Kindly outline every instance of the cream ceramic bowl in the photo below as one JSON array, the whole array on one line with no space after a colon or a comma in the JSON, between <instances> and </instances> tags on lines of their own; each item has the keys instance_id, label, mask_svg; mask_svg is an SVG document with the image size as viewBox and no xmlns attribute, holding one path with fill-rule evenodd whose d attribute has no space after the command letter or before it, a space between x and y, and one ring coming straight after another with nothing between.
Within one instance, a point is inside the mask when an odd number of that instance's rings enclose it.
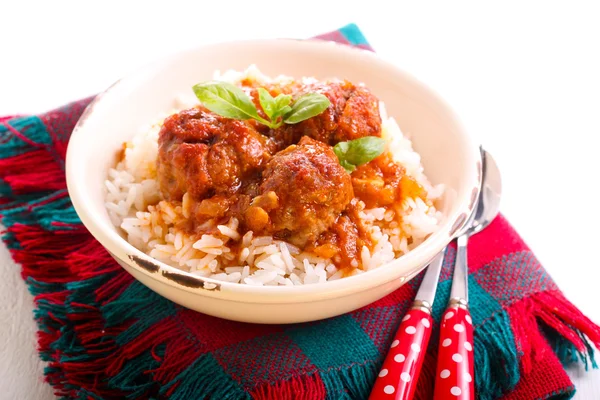
<instances>
[{"instance_id":1,"label":"cream ceramic bowl","mask_svg":"<svg viewBox=\"0 0 600 400\"><path fill-rule=\"evenodd\" d=\"M143 284L163 296L186 307L211 315L233 320L258 323L289 323L316 320L343 314L371 303L394 291L421 271L432 258L448 244L471 210L478 192L481 166L478 147L468 136L451 110L431 91L397 68L370 52L328 42L287 40L262 40L224 43L201 47L167 57L117 82L90 104L75 128L68 147L66 170L68 189L76 211L87 229L110 252L117 262ZM440 229L414 250L397 260L361 275L325 283L291 287L256 287L197 277L164 264L148 256L128 243L111 223L104 206L104 182L109 167L114 165L115 157L123 142L129 140L140 127L152 121L160 114L170 110L175 96L182 93L191 93L191 87L198 82L212 79L214 70L243 69L254 63L267 75L314 76L318 78L337 77L364 83L386 104L388 114L395 117L403 132L411 136L415 148L421 155L426 174L434 184L444 183L453 195L446 197L442 208L445 218Z\"/></svg>"}]
</instances>

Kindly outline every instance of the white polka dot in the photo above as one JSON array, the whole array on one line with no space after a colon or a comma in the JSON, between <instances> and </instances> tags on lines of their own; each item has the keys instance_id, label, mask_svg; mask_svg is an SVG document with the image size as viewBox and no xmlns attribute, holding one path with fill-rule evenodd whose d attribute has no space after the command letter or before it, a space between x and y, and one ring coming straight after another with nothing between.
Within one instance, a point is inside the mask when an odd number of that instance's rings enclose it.
<instances>
[{"instance_id":1,"label":"white polka dot","mask_svg":"<svg viewBox=\"0 0 600 400\"><path fill-rule=\"evenodd\" d=\"M405 330L405 331L407 334L411 334L411 335L415 333L416 333L416 328L413 326L408 326Z\"/></svg>"},{"instance_id":2,"label":"white polka dot","mask_svg":"<svg viewBox=\"0 0 600 400\"><path fill-rule=\"evenodd\" d=\"M450 391L452 395L457 396L459 396L462 392L460 388L455 386L453 387L452 387Z\"/></svg>"},{"instance_id":3,"label":"white polka dot","mask_svg":"<svg viewBox=\"0 0 600 400\"><path fill-rule=\"evenodd\" d=\"M421 348L419 344L415 343L411 344L411 349L415 352L420 352Z\"/></svg>"},{"instance_id":4,"label":"white polka dot","mask_svg":"<svg viewBox=\"0 0 600 400\"><path fill-rule=\"evenodd\" d=\"M411 379L411 377L409 373L403 372L400 377L401 380L405 382L409 382Z\"/></svg>"},{"instance_id":5,"label":"white polka dot","mask_svg":"<svg viewBox=\"0 0 600 400\"><path fill-rule=\"evenodd\" d=\"M444 347L447 347L451 345L452 341L450 338L446 338L442 343L443 348Z\"/></svg>"},{"instance_id":6,"label":"white polka dot","mask_svg":"<svg viewBox=\"0 0 600 400\"><path fill-rule=\"evenodd\" d=\"M430 327L430 323L428 319L424 318L423 318L421 322L422 322L423 326L426 326L424 327L428 328Z\"/></svg>"},{"instance_id":7,"label":"white polka dot","mask_svg":"<svg viewBox=\"0 0 600 400\"><path fill-rule=\"evenodd\" d=\"M472 319L470 315L466 315L465 318L468 323L472 325Z\"/></svg>"},{"instance_id":8,"label":"white polka dot","mask_svg":"<svg viewBox=\"0 0 600 400\"><path fill-rule=\"evenodd\" d=\"M463 376L464 378L467 382L471 382L472 380L472 378L470 374L469 373L465 373Z\"/></svg>"},{"instance_id":9,"label":"white polka dot","mask_svg":"<svg viewBox=\"0 0 600 400\"><path fill-rule=\"evenodd\" d=\"M445 379L449 377L450 375L450 371L447 369L445 369L441 371L440 376L443 379Z\"/></svg>"},{"instance_id":10,"label":"white polka dot","mask_svg":"<svg viewBox=\"0 0 600 400\"><path fill-rule=\"evenodd\" d=\"M464 346L467 351L472 351L472 347L471 343L467 342L466 343L465 341Z\"/></svg>"},{"instance_id":11,"label":"white polka dot","mask_svg":"<svg viewBox=\"0 0 600 400\"><path fill-rule=\"evenodd\" d=\"M388 385L384 387L384 393L389 394L393 394L395 390L395 387L391 385Z\"/></svg>"},{"instance_id":12,"label":"white polka dot","mask_svg":"<svg viewBox=\"0 0 600 400\"><path fill-rule=\"evenodd\" d=\"M382 369L379 374L378 376L380 377L384 377L388 374L388 370L386 369Z\"/></svg>"},{"instance_id":13,"label":"white polka dot","mask_svg":"<svg viewBox=\"0 0 600 400\"><path fill-rule=\"evenodd\" d=\"M462 324L458 324L454 325L454 330L457 332L462 332L466 329L465 328Z\"/></svg>"},{"instance_id":14,"label":"white polka dot","mask_svg":"<svg viewBox=\"0 0 600 400\"><path fill-rule=\"evenodd\" d=\"M402 321L406 321L410 319L412 317L410 316L412 315L409 314L405 315L403 319L402 320Z\"/></svg>"},{"instance_id":15,"label":"white polka dot","mask_svg":"<svg viewBox=\"0 0 600 400\"><path fill-rule=\"evenodd\" d=\"M462 362L463 360L463 359L462 355L461 355L457 353L456 353L452 356L452 360L458 363Z\"/></svg>"},{"instance_id":16,"label":"white polka dot","mask_svg":"<svg viewBox=\"0 0 600 400\"><path fill-rule=\"evenodd\" d=\"M406 361L405 360L405 356L402 354L398 354L394 357L394 361L398 362L398 363Z\"/></svg>"},{"instance_id":17,"label":"white polka dot","mask_svg":"<svg viewBox=\"0 0 600 400\"><path fill-rule=\"evenodd\" d=\"M396 340L393 341L390 347L393 348L397 346L398 346L399 342L400 341L396 339Z\"/></svg>"},{"instance_id":18,"label":"white polka dot","mask_svg":"<svg viewBox=\"0 0 600 400\"><path fill-rule=\"evenodd\" d=\"M449 312L445 315L444 319L449 319L453 317L454 316L454 312L451 311Z\"/></svg>"}]
</instances>

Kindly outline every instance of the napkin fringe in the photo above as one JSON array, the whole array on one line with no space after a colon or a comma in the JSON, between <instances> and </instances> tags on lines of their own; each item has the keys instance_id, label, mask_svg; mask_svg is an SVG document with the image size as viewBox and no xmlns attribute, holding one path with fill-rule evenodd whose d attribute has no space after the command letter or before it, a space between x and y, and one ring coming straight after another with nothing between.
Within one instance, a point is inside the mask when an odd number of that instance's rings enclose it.
<instances>
[{"instance_id":1,"label":"napkin fringe","mask_svg":"<svg viewBox=\"0 0 600 400\"><path fill-rule=\"evenodd\" d=\"M509 316L506 312L502 311L494 315L483 324L477 327L474 332L474 363L478 366L475 379L480 395L480 400L488 400L495 399L515 387L520 378L518 356L513 338Z\"/></svg>"},{"instance_id":2,"label":"napkin fringe","mask_svg":"<svg viewBox=\"0 0 600 400\"><path fill-rule=\"evenodd\" d=\"M275 399L282 400L305 399L325 399L327 396L327 390L317 373L301 378L292 378L286 381L280 382L274 385L266 384L261 385L250 393L253 400L270 400Z\"/></svg>"},{"instance_id":3,"label":"napkin fringe","mask_svg":"<svg viewBox=\"0 0 600 400\"><path fill-rule=\"evenodd\" d=\"M539 342L550 340L553 345L553 349L563 364L569 364L575 362L582 362L586 369L598 367L594 355L593 344L600 349L600 328L596 325L579 310L558 290L549 290L536 293L511 305L508 309L518 351L520 355L522 369L525 374L530 373L535 363L543 357L539 350L546 348Z\"/></svg>"},{"instance_id":4,"label":"napkin fringe","mask_svg":"<svg viewBox=\"0 0 600 400\"><path fill-rule=\"evenodd\" d=\"M103 378L110 361L110 356L117 348L116 339L127 325L106 326L101 306L122 292L133 280L88 233L80 223L68 196L64 175L64 157L56 152L52 138L41 120L34 116L0 120L0 193L3 201L0 205L0 221L6 228L2 235L15 261L21 265L22 273L36 304L34 317L38 325L38 348L41 358L49 364L45 369L45 378L53 387L56 396L68 398L80 398L87 393L93 398L100 396L111 398L122 398L124 393L119 386L96 385ZM129 391L135 385L135 375L129 382L121 381ZM127 371L127 367L115 379L122 378Z\"/></svg>"},{"instance_id":5,"label":"napkin fringe","mask_svg":"<svg viewBox=\"0 0 600 400\"><path fill-rule=\"evenodd\" d=\"M379 365L372 362L367 362L362 365L364 367L359 369L355 368L338 368L332 369L326 372L321 372L320 376L330 397L336 394L335 399L365 399L369 396L373 383L379 372Z\"/></svg>"},{"instance_id":6,"label":"napkin fringe","mask_svg":"<svg viewBox=\"0 0 600 400\"><path fill-rule=\"evenodd\" d=\"M125 326L106 327L100 304L96 299L95 289L111 283L113 277L126 273L114 264L108 254L80 231L70 229L64 230L46 231L38 227L16 224L7 230L21 243L22 249L12 249L12 254L23 266L22 274L27 281L37 307L34 316L40 330L38 334L39 350L42 358L49 363L45 371L46 379L54 388L56 396L75 397L91 389L97 395L109 397L123 395L119 387L94 388L96 381L104 378L112 354L118 349L116 339ZM75 270L81 281L71 281ZM36 240L25 240L29 236L37 236ZM59 244L53 249L47 248L52 244ZM135 380L129 383L130 387Z\"/></svg>"}]
</instances>

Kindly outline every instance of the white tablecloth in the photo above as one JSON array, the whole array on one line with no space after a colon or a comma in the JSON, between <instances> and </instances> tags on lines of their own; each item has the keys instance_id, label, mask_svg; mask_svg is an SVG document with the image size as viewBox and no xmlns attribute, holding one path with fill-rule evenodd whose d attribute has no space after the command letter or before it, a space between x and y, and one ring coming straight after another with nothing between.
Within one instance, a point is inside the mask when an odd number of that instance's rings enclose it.
<instances>
[{"instance_id":1,"label":"white tablecloth","mask_svg":"<svg viewBox=\"0 0 600 400\"><path fill-rule=\"evenodd\" d=\"M504 1L496 4L466 1L419 4L398 3L391 9L387 2L329 2L308 0L300 3L278 2L171 2L155 8L147 2L37 2L24 0L3 5L0 33L3 55L0 65L0 115L48 110L60 104L98 92L134 68L165 53L217 40L268 37L308 37L356 21L378 52L439 92L462 118L466 128L490 150L499 163L504 179L503 212L519 231L569 298L596 321L600 321L598 244L600 223L598 177L600 166L598 151L600 131L600 60L597 56L600 43L599 4L575 1L566 3ZM0 366L0 399L49 399L50 389L41 383L42 367L34 353L34 327L31 318L31 298L4 248L0 248ZM600 399L600 372L586 374L571 370L579 389L576 399Z\"/></svg>"}]
</instances>

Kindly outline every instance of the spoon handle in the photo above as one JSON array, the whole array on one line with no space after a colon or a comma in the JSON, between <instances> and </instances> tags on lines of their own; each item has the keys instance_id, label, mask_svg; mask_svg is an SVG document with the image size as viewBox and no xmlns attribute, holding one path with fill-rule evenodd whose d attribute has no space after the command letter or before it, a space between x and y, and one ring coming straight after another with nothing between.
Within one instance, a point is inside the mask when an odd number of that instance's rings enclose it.
<instances>
[{"instance_id":1,"label":"spoon handle","mask_svg":"<svg viewBox=\"0 0 600 400\"><path fill-rule=\"evenodd\" d=\"M475 398L474 381L473 332L472 319L465 303L452 302L443 315L440 331L440 336L434 399L446 399L471 400Z\"/></svg>"},{"instance_id":2,"label":"spoon handle","mask_svg":"<svg viewBox=\"0 0 600 400\"><path fill-rule=\"evenodd\" d=\"M412 309L405 315L395 336L390 349L373 387L369 400L381 400L385 399L408 400L413 398L419 376L423 363L431 333L431 329L433 322L431 314L416 302Z\"/></svg>"}]
</instances>

